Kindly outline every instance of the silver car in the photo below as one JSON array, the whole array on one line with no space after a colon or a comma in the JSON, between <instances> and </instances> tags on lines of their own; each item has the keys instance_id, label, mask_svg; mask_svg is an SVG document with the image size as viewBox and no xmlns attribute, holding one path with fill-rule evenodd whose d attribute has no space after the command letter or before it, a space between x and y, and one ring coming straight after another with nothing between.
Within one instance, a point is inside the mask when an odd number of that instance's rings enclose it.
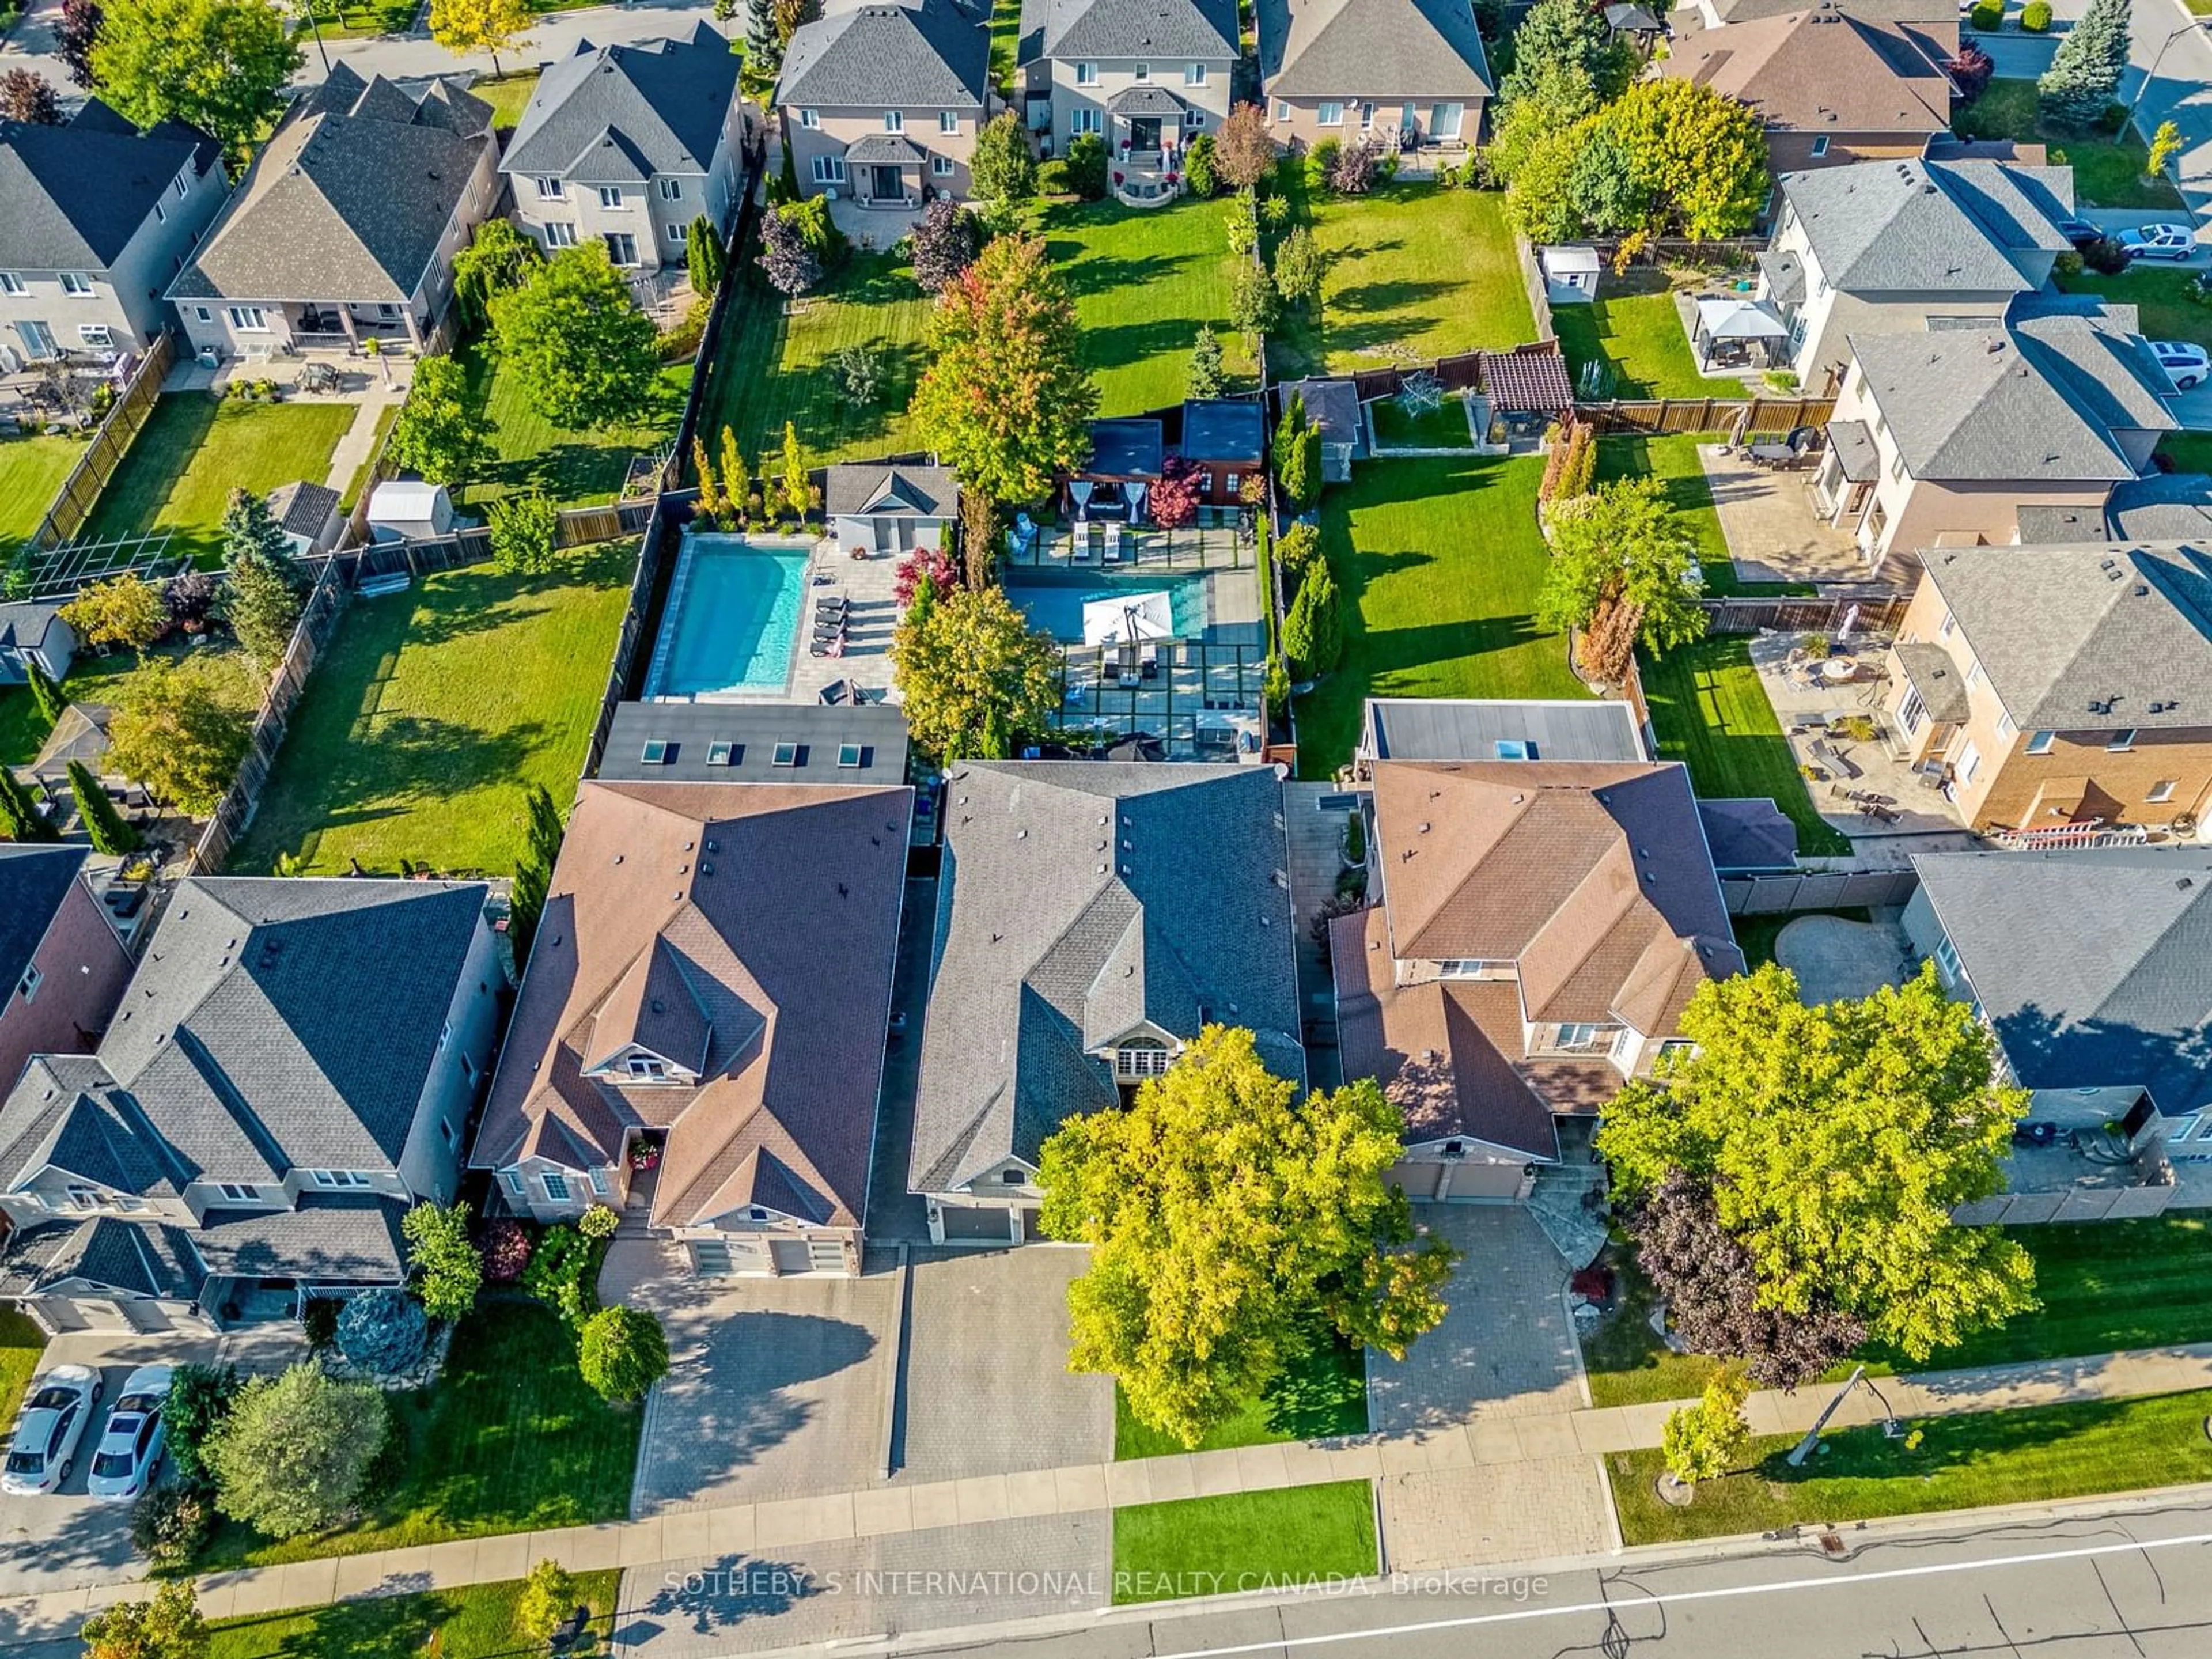
<instances>
[{"instance_id":1,"label":"silver car","mask_svg":"<svg viewBox=\"0 0 2212 1659\"><path fill-rule=\"evenodd\" d=\"M102 1389L99 1373L82 1365L66 1364L56 1367L37 1379L19 1414L4 1465L0 1470L0 1491L21 1495L57 1492L73 1469L75 1454Z\"/></svg>"},{"instance_id":2,"label":"silver car","mask_svg":"<svg viewBox=\"0 0 2212 1659\"><path fill-rule=\"evenodd\" d=\"M93 1498L120 1501L137 1498L151 1482L159 1468L167 1439L163 1414L173 1370L165 1364L135 1369L127 1378L106 1421L91 1464L87 1490Z\"/></svg>"}]
</instances>

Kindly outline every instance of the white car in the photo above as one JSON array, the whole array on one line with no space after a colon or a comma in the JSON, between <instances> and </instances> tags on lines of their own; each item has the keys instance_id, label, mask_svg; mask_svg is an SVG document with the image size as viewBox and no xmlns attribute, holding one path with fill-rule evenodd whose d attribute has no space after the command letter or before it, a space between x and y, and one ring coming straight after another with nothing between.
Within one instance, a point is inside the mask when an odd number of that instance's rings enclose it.
<instances>
[{"instance_id":1,"label":"white car","mask_svg":"<svg viewBox=\"0 0 2212 1659\"><path fill-rule=\"evenodd\" d=\"M38 1377L21 1411L0 1476L0 1492L25 1495L57 1492L74 1468L74 1454L84 1433L102 1388L99 1373L82 1365L64 1364Z\"/></svg>"},{"instance_id":2,"label":"white car","mask_svg":"<svg viewBox=\"0 0 2212 1659\"><path fill-rule=\"evenodd\" d=\"M93 1498L114 1500L136 1498L149 1485L160 1466L167 1439L163 1415L173 1370L165 1364L138 1367L129 1375L110 1413L93 1458L87 1490Z\"/></svg>"},{"instance_id":3,"label":"white car","mask_svg":"<svg viewBox=\"0 0 2212 1659\"><path fill-rule=\"evenodd\" d=\"M2112 239L2130 258L2185 261L2193 257L2197 246L2193 231L2189 226L2171 222L2160 222L2118 230Z\"/></svg>"},{"instance_id":4,"label":"white car","mask_svg":"<svg viewBox=\"0 0 2212 1659\"><path fill-rule=\"evenodd\" d=\"M2147 343L2176 391L2187 392L2203 383L2212 374L2212 356L2202 346L2191 342L2153 340Z\"/></svg>"}]
</instances>

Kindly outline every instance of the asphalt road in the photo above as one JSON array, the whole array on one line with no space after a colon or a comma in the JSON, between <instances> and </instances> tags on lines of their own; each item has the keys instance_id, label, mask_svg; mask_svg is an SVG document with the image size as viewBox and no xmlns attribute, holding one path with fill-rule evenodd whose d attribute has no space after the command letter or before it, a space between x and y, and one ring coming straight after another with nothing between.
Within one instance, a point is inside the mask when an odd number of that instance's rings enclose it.
<instances>
[{"instance_id":1,"label":"asphalt road","mask_svg":"<svg viewBox=\"0 0 2212 1659\"><path fill-rule=\"evenodd\" d=\"M2212 1653L2212 1504L2063 1516L1977 1528L1842 1533L1832 1552L1815 1538L1692 1559L1664 1560L1639 1551L1595 1568L1405 1586L1392 1593L1302 1599L1277 1607L1133 1620L1122 1613L1081 1627L1036 1626L1001 1640L958 1646L919 1638L889 1651L954 1653L984 1659L1321 1659L1339 1655L1378 1659L2190 1659Z\"/></svg>"}]
</instances>

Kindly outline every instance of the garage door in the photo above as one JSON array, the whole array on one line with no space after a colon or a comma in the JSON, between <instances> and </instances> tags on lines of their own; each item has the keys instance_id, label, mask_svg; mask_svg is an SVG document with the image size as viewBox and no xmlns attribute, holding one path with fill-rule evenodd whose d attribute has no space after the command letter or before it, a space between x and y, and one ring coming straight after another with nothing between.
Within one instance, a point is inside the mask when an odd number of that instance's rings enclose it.
<instances>
[{"instance_id":1,"label":"garage door","mask_svg":"<svg viewBox=\"0 0 2212 1659\"><path fill-rule=\"evenodd\" d=\"M1468 1161L1447 1163L1407 1160L1393 1166L1389 1175L1413 1201L1495 1202L1517 1200L1523 1182L1523 1166L1518 1164Z\"/></svg>"},{"instance_id":2,"label":"garage door","mask_svg":"<svg viewBox=\"0 0 2212 1659\"><path fill-rule=\"evenodd\" d=\"M979 1206L947 1204L940 1207L942 1235L945 1243L1004 1243L1012 1241L1014 1218L1007 1206Z\"/></svg>"},{"instance_id":3,"label":"garage door","mask_svg":"<svg viewBox=\"0 0 2212 1659\"><path fill-rule=\"evenodd\" d=\"M1411 1200L1423 1201L1433 1199L1443 1166L1438 1163L1422 1161L1402 1161L1392 1166L1386 1175L1386 1180L1400 1188Z\"/></svg>"},{"instance_id":4,"label":"garage door","mask_svg":"<svg viewBox=\"0 0 2212 1659\"><path fill-rule=\"evenodd\" d=\"M812 1270L812 1259L808 1240L794 1237L775 1237L769 1241L775 1269L779 1274L803 1273Z\"/></svg>"}]
</instances>

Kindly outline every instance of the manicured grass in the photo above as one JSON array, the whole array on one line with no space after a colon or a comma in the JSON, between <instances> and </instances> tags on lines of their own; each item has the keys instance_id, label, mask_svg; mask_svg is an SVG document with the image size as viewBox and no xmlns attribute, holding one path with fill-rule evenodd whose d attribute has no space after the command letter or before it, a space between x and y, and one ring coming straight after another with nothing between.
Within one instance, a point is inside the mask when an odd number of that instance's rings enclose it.
<instances>
[{"instance_id":1,"label":"manicured grass","mask_svg":"<svg viewBox=\"0 0 2212 1659\"><path fill-rule=\"evenodd\" d=\"M205 568L221 563L220 522L233 489L264 494L295 479L324 483L333 450L351 426L357 412L353 404L295 402L273 404L214 398L201 392L163 395L100 498L80 539L94 540L167 530L176 532L169 550Z\"/></svg>"},{"instance_id":2,"label":"manicured grass","mask_svg":"<svg viewBox=\"0 0 2212 1659\"><path fill-rule=\"evenodd\" d=\"M1696 1397L1717 1367L1715 1360L1704 1355L1675 1353L1662 1340L1649 1322L1659 1302L1654 1288L1638 1268L1632 1249L1611 1245L1601 1261L1615 1274L1615 1304L1579 1335L1583 1358L1594 1407L1603 1408Z\"/></svg>"},{"instance_id":3,"label":"manicured grass","mask_svg":"<svg viewBox=\"0 0 2212 1659\"><path fill-rule=\"evenodd\" d=\"M643 1413L609 1407L584 1383L574 1364L573 1340L554 1312L538 1304L501 1302L480 1306L456 1334L444 1376L428 1389L390 1396L400 1454L385 1460L394 1469L390 1486L356 1526L337 1533L281 1541L266 1540L235 1522L224 1522L196 1567L201 1571L289 1562L422 1545L450 1539L593 1523L626 1516Z\"/></svg>"},{"instance_id":4,"label":"manicured grass","mask_svg":"<svg viewBox=\"0 0 2212 1659\"><path fill-rule=\"evenodd\" d=\"M37 529L71 471L86 451L84 443L63 435L0 439L0 562L15 554L18 544Z\"/></svg>"},{"instance_id":5,"label":"manicured grass","mask_svg":"<svg viewBox=\"0 0 2212 1659\"><path fill-rule=\"evenodd\" d=\"M315 28L325 40L404 33L410 27L420 0L320 0L314 6ZM312 58L313 32L302 15L293 32Z\"/></svg>"},{"instance_id":6,"label":"manicured grass","mask_svg":"<svg viewBox=\"0 0 2212 1659\"><path fill-rule=\"evenodd\" d=\"M1498 193L1407 184L1384 187L1364 198L1330 198L1314 201L1310 210L1316 239L1335 257L1324 286L1322 321L1294 314L1270 338L1270 362L1278 378L1385 366L1395 361L1429 360L1480 349L1498 349L1533 340L1536 331Z\"/></svg>"},{"instance_id":7,"label":"manicured grass","mask_svg":"<svg viewBox=\"0 0 2212 1659\"><path fill-rule=\"evenodd\" d=\"M2111 208L2179 209L2180 196L2166 180L2146 179L2147 148L2130 129L2116 139L2095 132L2082 134L2043 126L2038 118L2035 82L2027 79L1993 79L1981 97L1954 118L1954 131L1966 138L2008 139L2017 143L2048 144L2050 164L2072 166L2078 197L2084 204Z\"/></svg>"},{"instance_id":8,"label":"manicured grass","mask_svg":"<svg viewBox=\"0 0 2212 1659\"><path fill-rule=\"evenodd\" d=\"M573 790L625 605L631 556L621 544L564 556L563 568L546 578L501 576L484 565L434 574L404 593L356 602L300 702L252 830L233 855L234 870L266 872L284 852L299 856L307 874L344 874L354 860L375 874L397 873L403 860L447 873L511 873L523 846L527 785L542 784L564 805Z\"/></svg>"},{"instance_id":9,"label":"manicured grass","mask_svg":"<svg viewBox=\"0 0 2212 1659\"><path fill-rule=\"evenodd\" d=\"M2139 311L2142 332L2149 338L2190 341L2212 347L2212 308L2195 302L2187 294L2198 272L2143 264L2115 276L2104 276L2085 269L2076 276L2057 279L2057 286L2069 293L2093 295L2109 301L2136 306Z\"/></svg>"},{"instance_id":10,"label":"manicured grass","mask_svg":"<svg viewBox=\"0 0 2212 1659\"><path fill-rule=\"evenodd\" d=\"M1686 762L1701 798L1769 797L1798 825L1800 852L1810 855L1848 855L1850 839L1825 822L1814 807L1793 755L1750 659L1746 637L1713 636L1668 652L1663 658L1640 657L1643 683L1662 758Z\"/></svg>"},{"instance_id":11,"label":"manicured grass","mask_svg":"<svg viewBox=\"0 0 2212 1659\"><path fill-rule=\"evenodd\" d=\"M1448 396L1437 409L1419 415L1408 414L1395 398L1385 398L1370 404L1377 446L1386 447L1473 449L1474 443L1465 399Z\"/></svg>"},{"instance_id":12,"label":"manicured grass","mask_svg":"<svg viewBox=\"0 0 2212 1659\"><path fill-rule=\"evenodd\" d=\"M1329 1334L1322 1334L1310 1352L1294 1363L1262 1398L1251 1401L1245 1410L1205 1437L1194 1448L1139 1422L1118 1386L1115 1394L1115 1457L1121 1460L1365 1433L1367 1427L1364 1352Z\"/></svg>"},{"instance_id":13,"label":"manicured grass","mask_svg":"<svg viewBox=\"0 0 2212 1659\"><path fill-rule=\"evenodd\" d=\"M29 1317L13 1308L0 1309L0 1423L12 1427L18 1407L29 1382L37 1370L47 1338Z\"/></svg>"},{"instance_id":14,"label":"manicured grass","mask_svg":"<svg viewBox=\"0 0 2212 1659\"><path fill-rule=\"evenodd\" d=\"M0 765L28 766L51 732L51 726L40 716L27 690L20 686L0 690ZM123 681L138 666L137 659L127 652L100 657L80 657L75 661L61 688L66 701L112 706ZM173 641L149 654L178 657L184 653L180 644Z\"/></svg>"},{"instance_id":15,"label":"manicured grass","mask_svg":"<svg viewBox=\"0 0 2212 1659\"><path fill-rule=\"evenodd\" d=\"M2160 441L2156 453L2172 461L2174 470L2186 471L2212 471L2212 434L2195 433L2168 434Z\"/></svg>"},{"instance_id":16,"label":"manicured grass","mask_svg":"<svg viewBox=\"0 0 2212 1659\"><path fill-rule=\"evenodd\" d=\"M516 126L539 80L538 70L518 73L512 72L495 80L487 77L480 79L469 88L470 94L493 107L495 131L511 131Z\"/></svg>"},{"instance_id":17,"label":"manicured grass","mask_svg":"<svg viewBox=\"0 0 2212 1659\"><path fill-rule=\"evenodd\" d=\"M515 1629L514 1617L524 1582L514 1580L287 1612L210 1621L208 1659L299 1659L300 1655L344 1656L344 1659L416 1659L428 1652L445 1659L502 1659L544 1650L525 1640ZM593 1613L593 1628L603 1641L611 1636L621 1574L610 1571L577 1575L580 1598Z\"/></svg>"},{"instance_id":18,"label":"manicured grass","mask_svg":"<svg viewBox=\"0 0 2212 1659\"><path fill-rule=\"evenodd\" d=\"M1666 276L1658 271L1638 270L1622 279L1602 278L1600 297L1589 303L1554 306L1553 322L1579 393L1595 398L1616 397L1626 398L1730 397L1741 395L1741 383L1727 378L1708 379L1698 373ZM1585 368L1593 362L1601 367L1586 381Z\"/></svg>"},{"instance_id":19,"label":"manicured grass","mask_svg":"<svg viewBox=\"0 0 2212 1659\"><path fill-rule=\"evenodd\" d=\"M1326 778L1350 757L1366 696L1498 697L1577 697L1586 694L1568 667L1564 638L1537 629L1531 615L1549 559L1534 512L1541 459L1472 457L1370 461L1358 466L1351 483L1325 492L1322 514L1322 542L1341 591L1346 618L1342 665L1297 704L1300 771L1303 776Z\"/></svg>"},{"instance_id":20,"label":"manicured grass","mask_svg":"<svg viewBox=\"0 0 2212 1659\"><path fill-rule=\"evenodd\" d=\"M993 85L1010 93L1014 82L1021 9L1021 0L997 0L993 9L990 27L990 60Z\"/></svg>"},{"instance_id":21,"label":"manicured grass","mask_svg":"<svg viewBox=\"0 0 2212 1659\"><path fill-rule=\"evenodd\" d=\"M1752 1443L1747 1471L1698 1486L1693 1504L1678 1510L1659 1502L1653 1486L1662 1463L1656 1449L1609 1455L1606 1459L1626 1544L1685 1540L1815 1522L1839 1522L2025 1502L2042 1502L2196 1482L2212 1478L2212 1443L2203 1432L2212 1391L1913 1420L1909 1425L1924 1437L1916 1450L1872 1426L1834 1433L1800 1470L1783 1461L1796 1437L1761 1437Z\"/></svg>"},{"instance_id":22,"label":"manicured grass","mask_svg":"<svg viewBox=\"0 0 2212 1659\"><path fill-rule=\"evenodd\" d=\"M1380 1570L1371 1495L1365 1481L1347 1481L1121 1508L1113 1512L1115 1603L1126 1604L1259 1589L1273 1583L1370 1576Z\"/></svg>"},{"instance_id":23,"label":"manicured grass","mask_svg":"<svg viewBox=\"0 0 2212 1659\"><path fill-rule=\"evenodd\" d=\"M462 348L467 396L497 454L492 465L459 493L459 504L478 511L492 499L522 491L543 492L562 507L607 504L618 498L634 455L653 452L668 441L680 418L692 368L688 363L662 368L652 415L637 427L575 431L556 426L538 411L520 376L493 356L481 338Z\"/></svg>"},{"instance_id":24,"label":"manicured grass","mask_svg":"<svg viewBox=\"0 0 2212 1659\"><path fill-rule=\"evenodd\" d=\"M342 496L339 510L342 515L350 514L357 501L366 482L369 468L374 465L399 415L402 405L396 401L386 405L380 413L368 454L356 470Z\"/></svg>"}]
</instances>

